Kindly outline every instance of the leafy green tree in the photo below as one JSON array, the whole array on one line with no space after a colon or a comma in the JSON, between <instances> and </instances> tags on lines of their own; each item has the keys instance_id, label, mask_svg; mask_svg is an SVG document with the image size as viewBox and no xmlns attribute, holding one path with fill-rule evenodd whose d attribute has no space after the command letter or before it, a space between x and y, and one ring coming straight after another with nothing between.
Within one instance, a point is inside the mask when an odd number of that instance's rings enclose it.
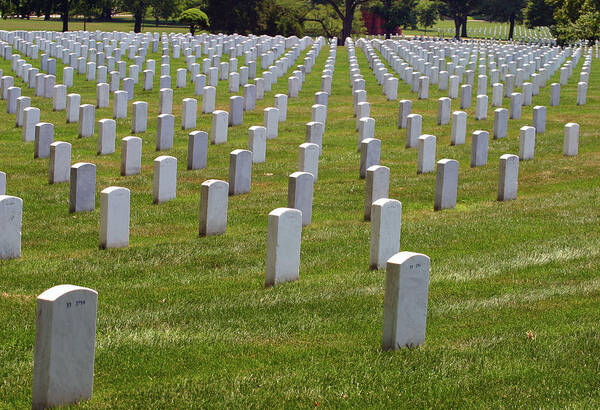
<instances>
[{"instance_id":1,"label":"leafy green tree","mask_svg":"<svg viewBox=\"0 0 600 410\"><path fill-rule=\"evenodd\" d=\"M512 41L514 34L515 23L523 21L524 10L526 6L526 0L488 0L483 3L482 10L487 17L492 21L509 22L509 28L508 39Z\"/></svg>"},{"instance_id":2,"label":"leafy green tree","mask_svg":"<svg viewBox=\"0 0 600 410\"><path fill-rule=\"evenodd\" d=\"M179 19L182 23L187 24L190 28L190 32L193 36L198 28L209 28L209 21L207 15L199 9L194 8L183 11L180 16Z\"/></svg>"},{"instance_id":3,"label":"leafy green tree","mask_svg":"<svg viewBox=\"0 0 600 410\"><path fill-rule=\"evenodd\" d=\"M134 32L137 33L141 32L143 20L150 5L150 0L123 0L122 6L124 10L131 12L134 18Z\"/></svg>"},{"instance_id":4,"label":"leafy green tree","mask_svg":"<svg viewBox=\"0 0 600 410\"><path fill-rule=\"evenodd\" d=\"M265 9L266 3L262 0L246 0L242 1L236 0L208 0L207 3L206 13L209 19L211 29L217 32L246 34L249 33L261 33L265 28Z\"/></svg>"},{"instance_id":5,"label":"leafy green tree","mask_svg":"<svg viewBox=\"0 0 600 410\"><path fill-rule=\"evenodd\" d=\"M167 20L177 13L177 14L181 14L178 12L179 0L151 0L151 14L155 19L155 23L157 27L160 19Z\"/></svg>"},{"instance_id":6,"label":"leafy green tree","mask_svg":"<svg viewBox=\"0 0 600 410\"><path fill-rule=\"evenodd\" d=\"M371 3L370 10L384 19L384 27L386 38L390 37L397 27L404 27L416 28L417 24L417 4L418 0L381 0Z\"/></svg>"},{"instance_id":7,"label":"leafy green tree","mask_svg":"<svg viewBox=\"0 0 600 410\"><path fill-rule=\"evenodd\" d=\"M566 44L574 42L578 40L588 40L593 41L600 38L600 3L596 0L565 0L556 10L554 14L555 25L551 28L553 33L557 38L559 44Z\"/></svg>"},{"instance_id":8,"label":"leafy green tree","mask_svg":"<svg viewBox=\"0 0 600 410\"><path fill-rule=\"evenodd\" d=\"M416 9L417 18L419 23L425 30L433 26L440 17L439 5L437 2L430 0L421 0L417 6Z\"/></svg>"},{"instance_id":9,"label":"leafy green tree","mask_svg":"<svg viewBox=\"0 0 600 410\"><path fill-rule=\"evenodd\" d=\"M353 24L356 10L362 5L365 5L370 0L313 0L313 4L322 4L331 6L342 23L341 35L338 39L338 44L343 44L346 38L352 34Z\"/></svg>"},{"instance_id":10,"label":"leafy green tree","mask_svg":"<svg viewBox=\"0 0 600 410\"><path fill-rule=\"evenodd\" d=\"M554 24L554 13L556 9L556 0L529 0L525 8L524 15L524 19L528 27L532 28L536 26L550 26Z\"/></svg>"},{"instance_id":11,"label":"leafy green tree","mask_svg":"<svg viewBox=\"0 0 600 410\"><path fill-rule=\"evenodd\" d=\"M456 33L456 38L464 37L468 37L467 26L468 16L473 12L480 2L479 0L442 0L441 3L443 6L443 14L450 16L454 21Z\"/></svg>"}]
</instances>

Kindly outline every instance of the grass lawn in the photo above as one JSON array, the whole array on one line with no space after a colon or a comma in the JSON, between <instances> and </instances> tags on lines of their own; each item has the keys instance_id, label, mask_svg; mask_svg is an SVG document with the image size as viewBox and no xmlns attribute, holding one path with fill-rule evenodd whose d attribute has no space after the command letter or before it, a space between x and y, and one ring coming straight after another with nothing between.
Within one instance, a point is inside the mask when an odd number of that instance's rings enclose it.
<instances>
[{"instance_id":1,"label":"grass lawn","mask_svg":"<svg viewBox=\"0 0 600 410\"><path fill-rule=\"evenodd\" d=\"M435 174L417 175L417 150L405 148L405 130L396 129L398 101L386 101L361 49L357 53L382 149L381 164L391 168L390 196L403 202L401 250L420 252L432 258L426 343L422 347L394 352L380 351L385 272L369 270L370 224L362 221L365 181L360 179L346 50L339 46L318 181L315 188L312 225L303 228L300 281L264 289L268 212L287 203L287 178L297 167L298 145L304 142L305 129L328 52L324 47L298 98L289 100L288 121L280 125L278 139L268 141L266 164L254 164L251 193L230 198L227 234L203 239L197 236L201 182L211 178L227 180L230 150L247 147L248 126L261 125L263 108L273 105L273 95L287 91L287 73L245 117L243 126L230 128L227 144L209 147L207 169L186 171L187 132L180 130L181 99L194 96L193 86L174 90L175 146L171 151L155 152L158 74L153 91L144 91L136 84L134 100L149 101L149 127L143 138L142 175L120 177L120 139L130 134L131 119L117 121L117 153L107 156L96 156L96 138L77 139L77 124L65 124L65 112L52 112L52 100L38 97L19 80L14 81L42 112L40 120L55 123L55 140L73 144L72 162L87 161L97 165L96 211L88 213L69 214L69 184L47 185L48 159L33 159L33 143L23 143L13 115L6 114L6 101L0 101L0 169L8 174L8 194L24 198L22 258L0 262L0 408L27 408L31 406L36 297L47 288L66 283L94 288L99 294L94 394L81 408L218 408L316 407L562 407L591 408L600 406L600 301L600 141L599 137L600 62L593 61L587 105L575 106L580 64L562 90L560 107L548 107L547 131L536 138L535 160L520 163L518 200L504 203L496 202L499 156L519 151L519 127L532 124L532 106L523 108L523 118L509 121L508 138L490 141L488 166L470 169L470 145L450 146L450 125L437 126L437 98L448 95L431 85L429 100L418 100L401 80L398 96L413 100L413 112L423 114L423 132L437 136L437 159L452 158L460 162L457 208L434 213ZM113 184L131 189L131 235L128 249L99 250L99 191ZM161 205L152 205L153 158L164 154L178 157L177 199ZM562 157L563 127L568 122L578 122L581 127L579 155ZM72 92L81 93L82 103L95 104L95 84L76 74ZM488 120L474 121L474 105L468 111L468 135L478 129L493 131L493 112L490 106ZM229 110L227 84L221 81L217 90L217 109ZM533 99L534 105L549 105L549 86ZM197 130L210 130L211 116L199 113ZM96 120L113 117L111 108L96 110ZM176 69L185 66L182 59L171 62L174 85ZM10 64L0 58L4 75L11 74ZM59 63L57 84L61 81L63 65Z\"/></svg>"}]
</instances>

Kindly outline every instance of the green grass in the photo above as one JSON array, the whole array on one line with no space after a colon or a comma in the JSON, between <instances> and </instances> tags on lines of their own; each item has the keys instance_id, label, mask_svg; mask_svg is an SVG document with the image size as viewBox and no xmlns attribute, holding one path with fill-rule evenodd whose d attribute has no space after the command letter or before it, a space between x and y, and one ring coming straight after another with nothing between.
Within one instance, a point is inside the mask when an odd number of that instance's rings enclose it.
<instances>
[{"instance_id":1,"label":"green grass","mask_svg":"<svg viewBox=\"0 0 600 410\"><path fill-rule=\"evenodd\" d=\"M537 136L535 160L520 163L518 200L504 203L496 201L499 156L518 152L519 127L531 124L532 107L524 107L522 120L509 120L508 138L490 141L488 166L469 168L470 144L450 147L450 126L436 126L437 98L445 95L431 85L429 100L418 100L401 81L398 96L413 100L413 111L424 116L423 132L437 136L437 158L454 158L460 162L457 209L433 213L435 174L416 175L417 150L404 148L405 131L396 129L397 103L386 101L362 51L356 50L376 123L376 137L383 139L381 163L391 168L390 196L404 203L401 249L431 256L431 276L426 345L391 353L380 350L385 272L368 270L370 224L362 221L365 180L360 180L346 50L339 47L318 182L315 186L313 223L303 229L300 280L265 290L264 277L268 212L287 203L287 176L297 169L297 156L328 52L323 49L298 98L289 100L288 122L281 124L279 138L268 142L267 163L254 165L251 193L230 198L227 234L203 239L197 236L200 184L208 178L227 179L230 150L247 147L247 127L262 124L262 109L273 104L273 94L287 91L287 74L244 120L243 126L230 128L227 144L209 147L207 170L186 171L187 133L179 129L182 97L193 97L193 87L174 90L175 148L159 154L155 150L158 75L152 92L136 87L135 100L149 101L149 130L144 134L142 175L119 177L120 139L130 134L130 119L118 121L117 153L96 157L96 138L77 139L77 124L65 124L65 112L52 112L51 100L37 97L17 79L16 83L42 112L41 120L55 123L55 140L73 143L73 162L90 161L98 166L96 212L68 214L69 185L47 185L47 160L33 158L33 143L21 143L21 129L14 128L14 116L6 114L6 101L0 101L0 169L8 174L8 193L24 199L22 259L0 262L0 408L28 408L31 403L36 296L53 285L68 283L97 289L99 296L94 395L82 408L297 407L511 407L597 407L600 403L600 326L598 319L600 288L600 211L599 77L600 64L594 59L586 107L574 105L580 65L562 91L560 107L548 107L547 132ZM125 249L99 251L99 191L113 184L131 189L131 245ZM165 204L152 205L152 160L162 153L179 159L177 199ZM581 125L579 156L562 157L563 126L573 120ZM95 103L95 85L77 74L72 92L81 92L83 103ZM493 109L487 120L474 121L474 107L468 110L468 132L493 129ZM217 109L228 109L227 85L221 82L217 91ZM549 86L534 98L534 105L549 105ZM198 129L209 131L211 116L199 113ZM112 109L98 109L95 120L112 117ZM184 64L181 60L172 62L172 74ZM0 59L5 75L10 73L10 64Z\"/></svg>"}]
</instances>

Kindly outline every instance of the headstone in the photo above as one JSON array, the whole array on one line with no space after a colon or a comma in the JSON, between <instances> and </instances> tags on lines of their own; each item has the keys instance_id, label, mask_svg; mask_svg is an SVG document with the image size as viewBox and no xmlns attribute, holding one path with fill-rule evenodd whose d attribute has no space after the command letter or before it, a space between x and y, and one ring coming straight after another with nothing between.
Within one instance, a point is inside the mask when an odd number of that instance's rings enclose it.
<instances>
[{"instance_id":1,"label":"headstone","mask_svg":"<svg viewBox=\"0 0 600 410\"><path fill-rule=\"evenodd\" d=\"M306 226L310 224L312 219L312 208L314 181L313 174L299 171L291 174L288 179L288 207L300 210L302 213L302 226Z\"/></svg>"},{"instance_id":2,"label":"headstone","mask_svg":"<svg viewBox=\"0 0 600 410\"><path fill-rule=\"evenodd\" d=\"M34 356L34 367L32 409L41 409L72 404L92 398L94 374L95 341L97 310L97 292L91 289L72 285L57 285L38 295L36 311L36 330Z\"/></svg>"},{"instance_id":3,"label":"headstone","mask_svg":"<svg viewBox=\"0 0 600 410\"><path fill-rule=\"evenodd\" d=\"M219 110L215 110L212 114L211 139L211 144L223 144L227 142L229 115L228 111Z\"/></svg>"},{"instance_id":4,"label":"headstone","mask_svg":"<svg viewBox=\"0 0 600 410\"><path fill-rule=\"evenodd\" d=\"M520 93L513 93L511 94L510 105L510 118L513 119L520 119L521 117L523 101L523 95Z\"/></svg>"},{"instance_id":5,"label":"headstone","mask_svg":"<svg viewBox=\"0 0 600 410\"><path fill-rule=\"evenodd\" d=\"M132 128L131 132L135 134L138 133L142 133L146 132L147 126L148 103L141 101L137 101L132 104Z\"/></svg>"},{"instance_id":6,"label":"headstone","mask_svg":"<svg viewBox=\"0 0 600 410\"><path fill-rule=\"evenodd\" d=\"M437 120L438 125L445 125L450 123L451 113L451 99L447 97L442 97L438 99L438 122Z\"/></svg>"},{"instance_id":7,"label":"headstone","mask_svg":"<svg viewBox=\"0 0 600 410\"><path fill-rule=\"evenodd\" d=\"M488 95L478 95L476 101L476 110L475 119L478 120L483 120L487 118L488 99Z\"/></svg>"},{"instance_id":8,"label":"headstone","mask_svg":"<svg viewBox=\"0 0 600 410\"><path fill-rule=\"evenodd\" d=\"M587 82L580 82L578 83L577 92L577 105L585 105L586 103L586 98L588 85Z\"/></svg>"},{"instance_id":9,"label":"headstone","mask_svg":"<svg viewBox=\"0 0 600 410\"><path fill-rule=\"evenodd\" d=\"M530 126L524 126L520 128L519 153L519 160L530 160L534 158L535 145L536 129Z\"/></svg>"},{"instance_id":10,"label":"headstone","mask_svg":"<svg viewBox=\"0 0 600 410\"><path fill-rule=\"evenodd\" d=\"M451 145L461 145L465 144L466 137L467 121L467 113L463 111L456 111L452 113L451 141Z\"/></svg>"},{"instance_id":11,"label":"headstone","mask_svg":"<svg viewBox=\"0 0 600 410\"><path fill-rule=\"evenodd\" d=\"M100 201L101 205L100 216L100 249L128 247L129 243L130 205L130 190L126 188L114 186L110 186L102 190L100 194ZM133 139L138 137L129 137Z\"/></svg>"},{"instance_id":12,"label":"headstone","mask_svg":"<svg viewBox=\"0 0 600 410\"><path fill-rule=\"evenodd\" d=\"M364 209L364 220L367 221L371 220L372 204L380 198L387 198L389 191L390 169L387 167L379 165L373 165L367 169L366 178L366 187Z\"/></svg>"},{"instance_id":13,"label":"headstone","mask_svg":"<svg viewBox=\"0 0 600 410\"><path fill-rule=\"evenodd\" d=\"M434 210L438 211L439 210L455 208L456 204L458 180L458 161L450 159L443 159L437 162L436 188L435 193Z\"/></svg>"},{"instance_id":14,"label":"headstone","mask_svg":"<svg viewBox=\"0 0 600 410\"><path fill-rule=\"evenodd\" d=\"M248 145L248 150L252 152L252 157L253 163L264 163L266 155L266 128L262 126L252 126L249 128Z\"/></svg>"},{"instance_id":15,"label":"headstone","mask_svg":"<svg viewBox=\"0 0 600 410\"><path fill-rule=\"evenodd\" d=\"M35 128L36 124L40 122L40 109L33 107L28 107L24 109L23 119L22 138L23 142L31 142L35 140Z\"/></svg>"},{"instance_id":16,"label":"headstone","mask_svg":"<svg viewBox=\"0 0 600 410\"><path fill-rule=\"evenodd\" d=\"M558 106L560 103L560 84L556 83L552 83L551 85L550 94L550 106Z\"/></svg>"},{"instance_id":17,"label":"headstone","mask_svg":"<svg viewBox=\"0 0 600 410\"><path fill-rule=\"evenodd\" d=\"M304 172L308 172L312 174L314 178L314 182L316 182L318 178L319 145L312 143L304 143L299 146L299 151L298 170Z\"/></svg>"},{"instance_id":18,"label":"headstone","mask_svg":"<svg viewBox=\"0 0 600 410\"><path fill-rule=\"evenodd\" d=\"M208 133L201 131L194 131L189 133L188 138L188 145L187 170L203 169L206 168L207 163L208 143L209 138Z\"/></svg>"},{"instance_id":19,"label":"headstone","mask_svg":"<svg viewBox=\"0 0 600 410\"><path fill-rule=\"evenodd\" d=\"M159 156L154 161L153 192L153 199L154 203L160 203L170 201L176 197L177 167L177 158L170 156Z\"/></svg>"},{"instance_id":20,"label":"headstone","mask_svg":"<svg viewBox=\"0 0 600 410\"><path fill-rule=\"evenodd\" d=\"M465 84L461 86L461 101L460 105L461 109L471 108L472 90L472 86L468 84Z\"/></svg>"},{"instance_id":21,"label":"headstone","mask_svg":"<svg viewBox=\"0 0 600 410\"><path fill-rule=\"evenodd\" d=\"M359 174L361 179L364 179L366 176L366 170L370 167L374 165L379 165L381 152L381 140L373 138L367 138L362 141L360 147L361 156L360 161L360 170Z\"/></svg>"},{"instance_id":22,"label":"headstone","mask_svg":"<svg viewBox=\"0 0 600 410\"><path fill-rule=\"evenodd\" d=\"M96 175L96 166L90 163L80 162L71 166L70 173L70 212L81 212L94 211L95 207Z\"/></svg>"},{"instance_id":23,"label":"headstone","mask_svg":"<svg viewBox=\"0 0 600 410\"><path fill-rule=\"evenodd\" d=\"M171 114L160 114L157 119L156 142L156 151L167 150L173 148L174 125L175 117Z\"/></svg>"},{"instance_id":24,"label":"headstone","mask_svg":"<svg viewBox=\"0 0 600 410\"><path fill-rule=\"evenodd\" d=\"M94 135L95 119L95 107L90 104L82 104L79 108L78 134L80 138L91 137Z\"/></svg>"},{"instance_id":25,"label":"headstone","mask_svg":"<svg viewBox=\"0 0 600 410\"><path fill-rule=\"evenodd\" d=\"M506 137L507 133L508 121L508 110L504 108L497 108L494 112L494 136L493 134L494 139L498 139Z\"/></svg>"},{"instance_id":26,"label":"headstone","mask_svg":"<svg viewBox=\"0 0 600 410\"><path fill-rule=\"evenodd\" d=\"M419 114L409 114L407 118L406 135L406 148L413 148L417 147L418 142L418 138L422 133L422 116Z\"/></svg>"},{"instance_id":27,"label":"headstone","mask_svg":"<svg viewBox=\"0 0 600 410\"><path fill-rule=\"evenodd\" d=\"M138 137L129 136L121 139L121 176L126 176L140 174L141 170L142 144L142 139Z\"/></svg>"},{"instance_id":28,"label":"headstone","mask_svg":"<svg viewBox=\"0 0 600 410\"><path fill-rule=\"evenodd\" d=\"M229 184L224 181L212 179L204 182L201 185L200 213L199 220L199 236L211 236L225 233L227 224L228 198Z\"/></svg>"},{"instance_id":29,"label":"headstone","mask_svg":"<svg viewBox=\"0 0 600 410\"><path fill-rule=\"evenodd\" d=\"M16 258L20 258L21 254L21 239L23 202L21 198L2 194L0 197L0 260L4 260Z\"/></svg>"},{"instance_id":30,"label":"headstone","mask_svg":"<svg viewBox=\"0 0 600 410\"><path fill-rule=\"evenodd\" d=\"M16 127L22 127L24 123L24 113L26 108L30 107L31 103L31 98L27 96L22 96L17 98L17 110L15 123Z\"/></svg>"},{"instance_id":31,"label":"headstone","mask_svg":"<svg viewBox=\"0 0 600 410\"><path fill-rule=\"evenodd\" d=\"M276 94L274 98L275 100L274 104L277 109L279 110L279 122L285 122L287 118L287 100L288 96L285 94Z\"/></svg>"},{"instance_id":32,"label":"headstone","mask_svg":"<svg viewBox=\"0 0 600 410\"><path fill-rule=\"evenodd\" d=\"M432 135L421 135L418 139L418 167L417 174L435 172L436 143L436 137Z\"/></svg>"},{"instance_id":33,"label":"headstone","mask_svg":"<svg viewBox=\"0 0 600 410\"><path fill-rule=\"evenodd\" d=\"M127 118L127 107L128 97L126 91L115 91L113 94L113 118L116 119Z\"/></svg>"},{"instance_id":34,"label":"headstone","mask_svg":"<svg viewBox=\"0 0 600 410\"><path fill-rule=\"evenodd\" d=\"M515 155L505 154L500 157L499 170L498 195L498 201L502 201L515 200L517 196L518 178L519 158Z\"/></svg>"},{"instance_id":35,"label":"headstone","mask_svg":"<svg viewBox=\"0 0 600 410\"><path fill-rule=\"evenodd\" d=\"M412 107L412 101L408 100L400 100L399 104L398 123L398 128L402 129L407 127L408 121L408 117L411 113Z\"/></svg>"},{"instance_id":36,"label":"headstone","mask_svg":"<svg viewBox=\"0 0 600 410\"><path fill-rule=\"evenodd\" d=\"M368 117L364 117L359 120L359 130L358 135L357 150L360 151L360 146L361 142L365 139L374 137L375 121L373 118Z\"/></svg>"},{"instance_id":37,"label":"headstone","mask_svg":"<svg viewBox=\"0 0 600 410\"><path fill-rule=\"evenodd\" d=\"M299 279L300 252L301 242L302 220L302 212L296 209L286 208L278 208L269 213L268 224L267 254L266 263L266 271L265 286L269 287L287 281L294 281Z\"/></svg>"},{"instance_id":38,"label":"headstone","mask_svg":"<svg viewBox=\"0 0 600 410\"><path fill-rule=\"evenodd\" d=\"M98 121L99 130L98 134L97 151L97 155L104 155L111 154L115 152L116 129L116 121L112 119L102 119Z\"/></svg>"},{"instance_id":39,"label":"headstone","mask_svg":"<svg viewBox=\"0 0 600 410\"><path fill-rule=\"evenodd\" d=\"M215 110L216 92L216 88L211 86L204 87L202 102L202 113L211 113Z\"/></svg>"},{"instance_id":40,"label":"headstone","mask_svg":"<svg viewBox=\"0 0 600 410\"><path fill-rule=\"evenodd\" d=\"M159 114L172 114L173 91L173 90L169 88L159 89Z\"/></svg>"},{"instance_id":41,"label":"headstone","mask_svg":"<svg viewBox=\"0 0 600 410\"><path fill-rule=\"evenodd\" d=\"M96 86L96 108L106 108L110 106L109 96L110 94L109 89L109 85L105 83L98 83ZM66 93L66 86L64 89ZM55 86L58 87L60 86Z\"/></svg>"},{"instance_id":42,"label":"headstone","mask_svg":"<svg viewBox=\"0 0 600 410\"><path fill-rule=\"evenodd\" d=\"M193 98L184 98L182 101L182 123L181 127L183 130L197 127L196 126L197 104L197 100Z\"/></svg>"},{"instance_id":43,"label":"headstone","mask_svg":"<svg viewBox=\"0 0 600 410\"><path fill-rule=\"evenodd\" d=\"M71 154L72 147L70 143L64 142L55 142L50 145L49 175L49 184L55 184L69 181L70 174Z\"/></svg>"},{"instance_id":44,"label":"headstone","mask_svg":"<svg viewBox=\"0 0 600 410\"><path fill-rule=\"evenodd\" d=\"M564 156L575 156L578 154L579 138L579 125L576 123L567 123L564 128L564 135L563 152Z\"/></svg>"},{"instance_id":45,"label":"headstone","mask_svg":"<svg viewBox=\"0 0 600 410\"><path fill-rule=\"evenodd\" d=\"M17 100L21 95L21 88L19 87L9 87L7 91L7 105L6 112L9 114L16 114L17 110Z\"/></svg>"},{"instance_id":46,"label":"headstone","mask_svg":"<svg viewBox=\"0 0 600 410\"><path fill-rule=\"evenodd\" d=\"M76 123L79 119L79 111L80 103L81 99L79 94L68 94L67 99L66 122L69 123Z\"/></svg>"},{"instance_id":47,"label":"headstone","mask_svg":"<svg viewBox=\"0 0 600 410\"><path fill-rule=\"evenodd\" d=\"M388 259L386 269L386 278L384 302L384 312L382 350L397 350L401 348L422 345L425 341L430 264L430 259L426 255L409 252L400 252Z\"/></svg>"},{"instance_id":48,"label":"headstone","mask_svg":"<svg viewBox=\"0 0 600 410\"><path fill-rule=\"evenodd\" d=\"M322 153L322 148L324 131L324 127L323 123L311 121L306 124L306 134L305 142L317 144L319 147L319 155L323 154Z\"/></svg>"},{"instance_id":49,"label":"headstone","mask_svg":"<svg viewBox=\"0 0 600 410\"><path fill-rule=\"evenodd\" d=\"M486 131L478 130L472 133L471 161L471 167L483 166L487 164L488 155L489 139L489 133Z\"/></svg>"},{"instance_id":50,"label":"headstone","mask_svg":"<svg viewBox=\"0 0 600 410\"><path fill-rule=\"evenodd\" d=\"M54 125L51 123L41 122L36 124L35 129L34 154L34 158L50 158L50 146L54 141Z\"/></svg>"},{"instance_id":51,"label":"headstone","mask_svg":"<svg viewBox=\"0 0 600 410\"><path fill-rule=\"evenodd\" d=\"M542 106L535 106L533 109L533 120L532 124L538 134L545 132L546 124L546 107Z\"/></svg>"},{"instance_id":52,"label":"headstone","mask_svg":"<svg viewBox=\"0 0 600 410\"><path fill-rule=\"evenodd\" d=\"M243 97L239 96L230 96L229 113L229 126L235 126L243 124L243 109L244 101Z\"/></svg>"},{"instance_id":53,"label":"headstone","mask_svg":"<svg viewBox=\"0 0 600 410\"><path fill-rule=\"evenodd\" d=\"M401 228L402 206L401 202L393 199L385 198L381 198L372 203L371 218L370 259L370 265L371 269L380 269L385 267L388 260L399 251L400 245Z\"/></svg>"},{"instance_id":54,"label":"headstone","mask_svg":"<svg viewBox=\"0 0 600 410\"><path fill-rule=\"evenodd\" d=\"M251 188L252 162L252 152L247 150L237 149L230 153L229 178L229 195L234 195L243 194L249 192Z\"/></svg>"},{"instance_id":55,"label":"headstone","mask_svg":"<svg viewBox=\"0 0 600 410\"><path fill-rule=\"evenodd\" d=\"M266 135L267 139L272 139L277 138L278 134L279 112L277 108L272 107L268 107L263 110L263 125L266 129Z\"/></svg>"}]
</instances>

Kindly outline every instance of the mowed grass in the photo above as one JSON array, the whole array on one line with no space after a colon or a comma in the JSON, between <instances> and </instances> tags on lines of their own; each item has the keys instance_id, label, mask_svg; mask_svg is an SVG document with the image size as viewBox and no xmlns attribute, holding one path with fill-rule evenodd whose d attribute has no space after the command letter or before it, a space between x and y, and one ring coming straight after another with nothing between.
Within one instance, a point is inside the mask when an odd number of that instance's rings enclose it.
<instances>
[{"instance_id":1,"label":"mowed grass","mask_svg":"<svg viewBox=\"0 0 600 410\"><path fill-rule=\"evenodd\" d=\"M53 285L68 283L93 288L99 293L94 394L81 408L328 407L597 407L600 401L600 326L598 320L600 289L600 206L599 76L600 64L594 59L586 107L575 106L580 63L568 84L562 87L560 107L548 107L547 131L537 136L535 160L520 163L518 200L504 203L496 202L499 158L504 153L518 154L520 126L532 124L532 107L523 107L523 118L509 121L508 138L490 141L488 166L470 169L470 136L464 146L449 146L450 126L437 126L437 98L447 95L431 85L429 100L418 100L401 81L398 96L413 100L413 111L424 116L423 132L437 136L437 159L452 158L460 162L457 209L433 212L435 174L416 175L417 150L405 148L405 130L396 129L398 101L386 101L361 49L356 51L376 123L376 137L383 140L381 163L391 168L390 196L403 202L401 250L420 252L432 257L426 344L422 347L387 353L380 350L385 272L368 270L370 224L362 221L365 183L360 176L346 49L338 47L323 150L315 192L312 224L303 229L300 280L265 290L264 281L268 212L287 203L287 177L297 169L297 156L328 52L324 47L298 98L289 100L288 121L280 125L279 138L268 141L267 162L253 166L252 192L230 198L227 234L203 239L197 236L201 182L211 178L227 179L230 150L247 147L247 127L262 124L262 109L273 105L273 94L287 91L287 72L251 113L246 111L243 125L229 129L228 143L209 147L207 169L186 171L187 132L180 129L181 98L194 97L193 86L174 90L175 148L165 152L155 152L158 75L152 92L135 87L135 100L149 101L149 126L144 138L141 176L120 177L120 138L130 135L131 119L118 120L117 152L109 156L96 156L96 138L77 139L77 124L65 124L65 112L52 112L52 100L36 97L19 79L15 82L42 112L41 120L55 123L55 140L73 143L72 161L90 161L98 166L96 210L91 213L68 214L69 184L47 185L48 159L33 159L33 143L21 143L21 129L14 128L14 116L6 114L6 101L0 101L0 169L8 174L8 193L24 199L22 259L0 262L0 403L7 408L25 408L31 405L36 296ZM99 251L99 191L113 184L131 189L131 245L125 249ZM177 199L165 204L152 205L153 158L163 154L178 157ZM563 124L573 121L581 125L579 156L562 157ZM76 74L72 92L82 93L82 103L95 103L95 84ZM468 111L468 132L493 129L493 110L490 106L488 120L474 121L474 104ZM227 82L219 83L216 108L228 110ZM211 116L198 113L198 130L210 131ZM534 100L534 105L549 105L548 86ZM112 109L98 109L95 119L112 118ZM4 74L11 74L9 62L0 60ZM173 85L176 69L185 64L172 60ZM59 83L63 65L58 63Z\"/></svg>"}]
</instances>

